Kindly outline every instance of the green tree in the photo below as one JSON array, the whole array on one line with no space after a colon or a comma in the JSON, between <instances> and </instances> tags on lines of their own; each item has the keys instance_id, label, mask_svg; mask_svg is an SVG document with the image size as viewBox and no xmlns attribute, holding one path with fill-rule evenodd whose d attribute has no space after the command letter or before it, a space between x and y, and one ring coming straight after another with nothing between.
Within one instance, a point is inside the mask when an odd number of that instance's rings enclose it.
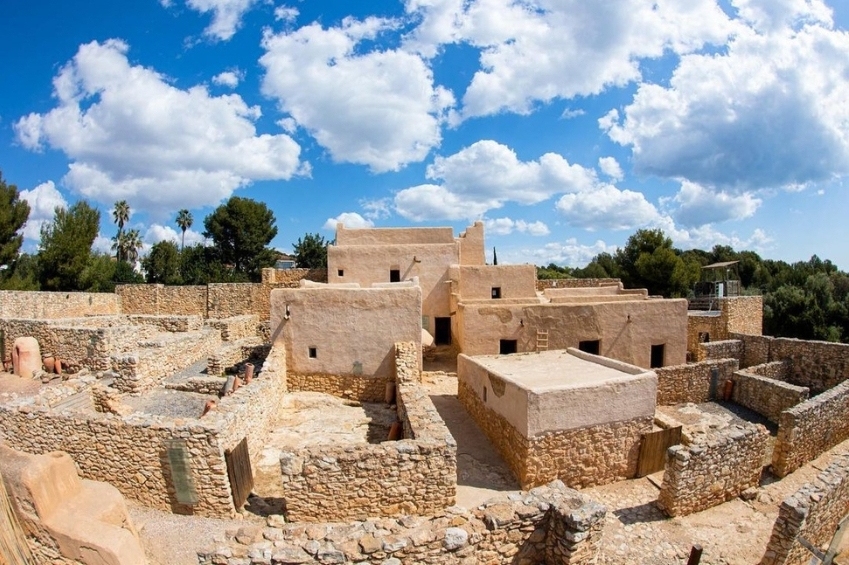
<instances>
[{"instance_id":1,"label":"green tree","mask_svg":"<svg viewBox=\"0 0 849 565\"><path fill-rule=\"evenodd\" d=\"M38 254L39 278L42 290L83 290L81 276L89 261L92 244L98 233L100 218L100 212L83 200L66 209L57 206L53 223L42 225L40 246Z\"/></svg>"},{"instance_id":2,"label":"green tree","mask_svg":"<svg viewBox=\"0 0 849 565\"><path fill-rule=\"evenodd\" d=\"M149 253L142 261L142 265L146 273L146 281L149 283L159 283L172 285L181 284L182 280L180 273L180 252L174 242L170 241L161 241L153 245Z\"/></svg>"},{"instance_id":3,"label":"green tree","mask_svg":"<svg viewBox=\"0 0 849 565\"><path fill-rule=\"evenodd\" d=\"M328 243L319 233L306 233L303 237L298 239L297 243L292 244L296 259L297 266L301 268L318 269L327 267L327 247Z\"/></svg>"},{"instance_id":4,"label":"green tree","mask_svg":"<svg viewBox=\"0 0 849 565\"><path fill-rule=\"evenodd\" d=\"M185 237L185 233L193 224L193 217L191 213L186 209L181 209L178 213L176 219L176 223L182 232L182 237L180 250L182 251L184 249Z\"/></svg>"},{"instance_id":5,"label":"green tree","mask_svg":"<svg viewBox=\"0 0 849 565\"><path fill-rule=\"evenodd\" d=\"M0 171L0 267L6 267L7 271L18 255L23 239L21 231L29 216L30 210L29 204L20 198L16 185L7 185ZM0 271L0 278L4 278L3 271Z\"/></svg>"},{"instance_id":6,"label":"green tree","mask_svg":"<svg viewBox=\"0 0 849 565\"><path fill-rule=\"evenodd\" d=\"M38 263L35 256L27 253L22 253L17 257L5 271L0 271L0 290L21 290L34 291L39 290L38 275Z\"/></svg>"},{"instance_id":7,"label":"green tree","mask_svg":"<svg viewBox=\"0 0 849 565\"><path fill-rule=\"evenodd\" d=\"M218 250L214 247L207 247L201 244L197 244L184 249L180 254L180 275L183 284L192 285L198 285L217 282L249 282L246 274L234 272L222 263Z\"/></svg>"},{"instance_id":8,"label":"green tree","mask_svg":"<svg viewBox=\"0 0 849 565\"><path fill-rule=\"evenodd\" d=\"M249 199L233 196L203 220L205 229L203 235L212 239L224 265L230 265L234 275L243 275L254 281L260 281L262 268L274 265L274 251L266 247L277 234L275 224L274 214L264 203Z\"/></svg>"}]
</instances>

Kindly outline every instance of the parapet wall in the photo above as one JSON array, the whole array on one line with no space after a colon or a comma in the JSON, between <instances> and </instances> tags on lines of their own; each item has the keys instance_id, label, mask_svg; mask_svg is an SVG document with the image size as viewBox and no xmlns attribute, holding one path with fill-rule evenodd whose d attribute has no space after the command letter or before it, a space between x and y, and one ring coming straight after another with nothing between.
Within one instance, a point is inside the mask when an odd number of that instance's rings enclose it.
<instances>
[{"instance_id":1,"label":"parapet wall","mask_svg":"<svg viewBox=\"0 0 849 565\"><path fill-rule=\"evenodd\" d=\"M113 294L73 292L19 291L5 291L0 291L0 319L15 318L40 319L65 318L70 317L116 315L121 313L121 297Z\"/></svg>"},{"instance_id":2,"label":"parapet wall","mask_svg":"<svg viewBox=\"0 0 849 565\"><path fill-rule=\"evenodd\" d=\"M231 555L245 555L244 565L268 565L269 559L268 540L275 540L273 563L356 563L374 565L393 563L435 563L449 565L484 563L495 565L539 564L581 565L594 563L601 543L606 508L582 493L569 489L557 481L527 492L495 497L473 510L455 508L428 518L404 517L397 519L375 518L364 521L311 525L305 532L304 524L284 524L261 532L265 539L245 545L232 537L212 550L199 553L199 565L226 563Z\"/></svg>"},{"instance_id":3,"label":"parapet wall","mask_svg":"<svg viewBox=\"0 0 849 565\"><path fill-rule=\"evenodd\" d=\"M128 284L116 286L115 292L121 299L122 314L166 315L194 315L206 317L207 291L207 286L165 286L161 284Z\"/></svg>"},{"instance_id":4,"label":"parapet wall","mask_svg":"<svg viewBox=\"0 0 849 565\"><path fill-rule=\"evenodd\" d=\"M699 360L724 359L732 358L739 360L742 354L742 343L738 340L725 340L703 343L699 344L699 352L698 356Z\"/></svg>"},{"instance_id":5,"label":"parapet wall","mask_svg":"<svg viewBox=\"0 0 849 565\"><path fill-rule=\"evenodd\" d=\"M567 278L565 279L541 279L536 280L536 290L541 291L552 288L585 288L609 286L621 287L621 281L617 278Z\"/></svg>"},{"instance_id":6,"label":"parapet wall","mask_svg":"<svg viewBox=\"0 0 849 565\"><path fill-rule=\"evenodd\" d=\"M684 403L703 403L715 400L717 394L721 394L725 382L730 379L738 367L737 359L714 359L697 363L654 368L657 378L657 405L666 406Z\"/></svg>"},{"instance_id":7,"label":"parapet wall","mask_svg":"<svg viewBox=\"0 0 849 565\"><path fill-rule=\"evenodd\" d=\"M809 389L805 387L799 387L769 377L761 376L749 370L741 370L734 373L733 379L734 383L732 400L762 415L772 422L778 424L782 412L808 399L809 395Z\"/></svg>"},{"instance_id":8,"label":"parapet wall","mask_svg":"<svg viewBox=\"0 0 849 565\"><path fill-rule=\"evenodd\" d=\"M779 419L779 428L775 443L772 462L773 471L778 477L783 477L792 472L834 446L849 438L849 382L844 382L838 386L782 412Z\"/></svg>"},{"instance_id":9,"label":"parapet wall","mask_svg":"<svg viewBox=\"0 0 849 565\"><path fill-rule=\"evenodd\" d=\"M282 485L286 495L287 519L294 521L357 520L372 516L423 515L439 513L454 503L456 488L456 443L417 378L418 366L418 347L413 343L396 345L395 362L401 377L397 384L397 397L399 416L405 418L404 427L408 432L404 439L373 444L318 446L281 454Z\"/></svg>"},{"instance_id":10,"label":"parapet wall","mask_svg":"<svg viewBox=\"0 0 849 565\"><path fill-rule=\"evenodd\" d=\"M759 486L769 435L765 427L759 425L737 425L712 433L707 437L702 437L686 445L677 445L669 448L663 481L658 499L659 506L670 516L680 516L698 512L723 503L740 495L744 490Z\"/></svg>"},{"instance_id":11,"label":"parapet wall","mask_svg":"<svg viewBox=\"0 0 849 565\"><path fill-rule=\"evenodd\" d=\"M799 565L808 563L811 559L811 553L798 542L802 537L815 547L825 547L830 543L840 521L849 511L849 457L843 455L836 459L810 483L806 483L797 491L785 499L779 508L779 515L775 522L772 533L760 565Z\"/></svg>"}]
</instances>

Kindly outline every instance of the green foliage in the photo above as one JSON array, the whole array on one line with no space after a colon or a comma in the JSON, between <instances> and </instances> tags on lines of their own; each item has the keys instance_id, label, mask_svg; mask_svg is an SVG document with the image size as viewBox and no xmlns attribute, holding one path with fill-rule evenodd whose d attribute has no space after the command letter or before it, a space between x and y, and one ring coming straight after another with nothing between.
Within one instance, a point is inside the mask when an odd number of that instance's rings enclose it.
<instances>
[{"instance_id":1,"label":"green foliage","mask_svg":"<svg viewBox=\"0 0 849 565\"><path fill-rule=\"evenodd\" d=\"M173 285L182 284L182 279L180 272L180 252L174 242L168 241L161 241L153 245L149 253L142 261L142 265L146 273L146 282Z\"/></svg>"},{"instance_id":2,"label":"green foliage","mask_svg":"<svg viewBox=\"0 0 849 565\"><path fill-rule=\"evenodd\" d=\"M551 262L547 267L537 267L537 278L540 280L563 279L568 278L572 278L572 269L568 267L561 267Z\"/></svg>"},{"instance_id":3,"label":"green foliage","mask_svg":"<svg viewBox=\"0 0 849 565\"><path fill-rule=\"evenodd\" d=\"M246 277L250 280L258 282L261 278L261 268L274 265L274 251L266 247L277 234L274 215L264 203L242 197L231 197L228 201L217 208L204 220L205 231L203 235L212 239L223 265L231 266L232 274L237 277Z\"/></svg>"},{"instance_id":4,"label":"green foliage","mask_svg":"<svg viewBox=\"0 0 849 565\"><path fill-rule=\"evenodd\" d=\"M317 233L307 233L295 243L293 245L294 252L296 256L296 260L298 268L303 268L318 269L327 267L327 248L328 242L322 236Z\"/></svg>"},{"instance_id":5,"label":"green foliage","mask_svg":"<svg viewBox=\"0 0 849 565\"><path fill-rule=\"evenodd\" d=\"M249 282L247 275L242 273L237 273L223 264L217 249L213 247L207 247L197 244L184 249L180 254L180 277L184 285L199 285L218 282Z\"/></svg>"},{"instance_id":6,"label":"green foliage","mask_svg":"<svg viewBox=\"0 0 849 565\"><path fill-rule=\"evenodd\" d=\"M0 172L0 267L4 266L8 268L18 255L23 239L21 230L28 219L30 211L29 204L20 198L16 185L7 185ZM3 272L0 270L0 279L4 278Z\"/></svg>"},{"instance_id":7,"label":"green foliage","mask_svg":"<svg viewBox=\"0 0 849 565\"><path fill-rule=\"evenodd\" d=\"M139 252L143 247L143 243L141 239L140 233L138 229L133 229L126 232L120 231L112 240L112 249L117 251L116 257L121 261L126 261L132 265L138 260Z\"/></svg>"},{"instance_id":8,"label":"green foliage","mask_svg":"<svg viewBox=\"0 0 849 565\"><path fill-rule=\"evenodd\" d=\"M181 250L184 249L185 237L185 231L193 225L193 217L191 213L186 209L181 209L178 213L176 219L176 223L181 230L182 231Z\"/></svg>"},{"instance_id":9,"label":"green foliage","mask_svg":"<svg viewBox=\"0 0 849 565\"><path fill-rule=\"evenodd\" d=\"M23 290L32 291L39 290L38 275L38 264L36 256L24 253L18 256L5 271L0 271L0 290Z\"/></svg>"},{"instance_id":10,"label":"green foliage","mask_svg":"<svg viewBox=\"0 0 849 565\"><path fill-rule=\"evenodd\" d=\"M698 259L692 257L685 261L677 250L673 249L671 239L664 234L662 230L639 230L627 240L626 245L618 250L613 258L625 286L629 288L647 288L650 294L671 297L685 297L700 276Z\"/></svg>"},{"instance_id":11,"label":"green foliage","mask_svg":"<svg viewBox=\"0 0 849 565\"><path fill-rule=\"evenodd\" d=\"M91 246L98 233L100 218L100 212L84 201L79 201L68 209L56 207L53 223L42 225L40 248L38 256L40 286L42 290L56 290L65 291L85 289L81 276L89 261Z\"/></svg>"}]
</instances>

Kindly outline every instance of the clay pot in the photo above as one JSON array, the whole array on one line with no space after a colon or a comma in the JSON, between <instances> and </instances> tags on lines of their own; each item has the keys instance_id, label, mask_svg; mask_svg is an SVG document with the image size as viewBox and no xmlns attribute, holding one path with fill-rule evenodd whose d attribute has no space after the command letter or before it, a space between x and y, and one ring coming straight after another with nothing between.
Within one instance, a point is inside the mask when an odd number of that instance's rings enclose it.
<instances>
[{"instance_id":1,"label":"clay pot","mask_svg":"<svg viewBox=\"0 0 849 565\"><path fill-rule=\"evenodd\" d=\"M251 383L254 373L255 366L251 363L245 363L245 373L244 380L246 385Z\"/></svg>"},{"instance_id":2,"label":"clay pot","mask_svg":"<svg viewBox=\"0 0 849 565\"><path fill-rule=\"evenodd\" d=\"M63 374L62 363L60 359L56 358L55 359L54 366L54 370L57 375L61 375Z\"/></svg>"},{"instance_id":3,"label":"clay pot","mask_svg":"<svg viewBox=\"0 0 849 565\"><path fill-rule=\"evenodd\" d=\"M242 384L242 382L240 378L237 377L234 379L232 391L234 394L239 388Z\"/></svg>"},{"instance_id":4,"label":"clay pot","mask_svg":"<svg viewBox=\"0 0 849 565\"><path fill-rule=\"evenodd\" d=\"M204 416L209 412L216 407L217 403L215 400L210 400L206 402L202 415L203 416Z\"/></svg>"},{"instance_id":5,"label":"clay pot","mask_svg":"<svg viewBox=\"0 0 849 565\"><path fill-rule=\"evenodd\" d=\"M400 421L396 421L391 424L387 440L392 441L396 441L402 438L403 430L402 424Z\"/></svg>"},{"instance_id":6,"label":"clay pot","mask_svg":"<svg viewBox=\"0 0 849 565\"><path fill-rule=\"evenodd\" d=\"M44 369L47 373L53 373L56 361L51 353L42 354L42 361Z\"/></svg>"}]
</instances>

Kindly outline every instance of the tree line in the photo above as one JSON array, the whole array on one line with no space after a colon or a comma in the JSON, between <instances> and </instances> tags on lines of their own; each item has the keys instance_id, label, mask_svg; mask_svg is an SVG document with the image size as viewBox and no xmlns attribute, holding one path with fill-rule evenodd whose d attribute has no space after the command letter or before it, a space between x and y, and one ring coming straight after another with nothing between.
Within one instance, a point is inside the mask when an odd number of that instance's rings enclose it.
<instances>
[{"instance_id":1,"label":"tree line","mask_svg":"<svg viewBox=\"0 0 849 565\"><path fill-rule=\"evenodd\" d=\"M613 253L599 253L584 268L570 268L551 264L537 269L539 279L566 278L620 278L626 288L647 288L650 294L671 298L692 296L694 284L700 279L703 266L718 262L739 261L737 267L744 294L762 294L764 303L764 333L768 335L849 343L849 274L841 271L830 260L823 260L815 255L808 260L791 263L761 258L756 252L745 250L738 251L727 245L716 245L709 251L697 249L682 250L673 247L672 240L660 229L648 230L643 229L630 236L625 245Z\"/></svg>"},{"instance_id":2,"label":"tree line","mask_svg":"<svg viewBox=\"0 0 849 565\"><path fill-rule=\"evenodd\" d=\"M112 292L117 283L205 284L213 282L258 282L263 268L273 266L279 253L268 246L277 233L276 220L273 213L265 204L248 198L231 197L203 220L205 242L185 247L185 234L195 221L187 209L177 211L175 222L182 233L179 249L176 241L161 241L153 245L147 255L140 257L143 244L139 229L126 229L132 212L126 199L116 202L111 212L117 231L111 246L114 255L93 250L92 246L99 232L101 212L82 199L68 208L56 207L53 221L42 225L37 253L20 253L23 241L22 229L29 218L30 206L21 198L16 185L5 183L0 172L0 289L25 290ZM299 265L309 267L326 266L326 241L317 234L308 234L293 245Z\"/></svg>"}]
</instances>

